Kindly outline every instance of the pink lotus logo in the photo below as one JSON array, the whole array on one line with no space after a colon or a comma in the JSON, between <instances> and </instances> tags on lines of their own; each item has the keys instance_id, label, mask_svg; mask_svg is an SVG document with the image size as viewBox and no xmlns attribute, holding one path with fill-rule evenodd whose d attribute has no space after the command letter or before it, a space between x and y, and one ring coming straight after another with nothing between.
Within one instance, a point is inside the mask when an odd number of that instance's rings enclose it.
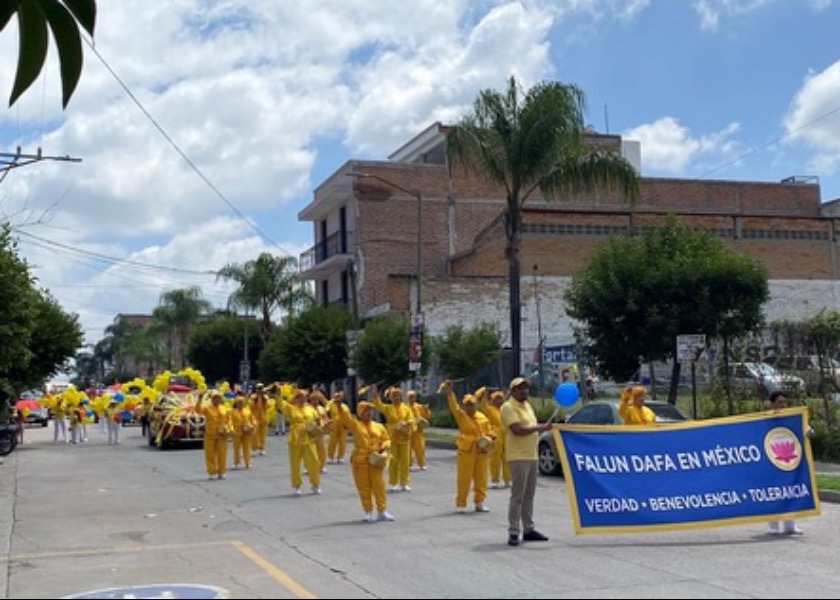
<instances>
[{"instance_id":1,"label":"pink lotus logo","mask_svg":"<svg viewBox=\"0 0 840 600\"><path fill-rule=\"evenodd\" d=\"M797 468L801 462L802 454L802 448L800 442L793 431L785 427L776 427L767 433L764 440L764 449L767 456L771 463L781 470L786 471L791 471Z\"/></svg>"},{"instance_id":2,"label":"pink lotus logo","mask_svg":"<svg viewBox=\"0 0 840 600\"><path fill-rule=\"evenodd\" d=\"M789 441L783 441L781 442L771 443L770 448L774 455L776 460L784 463L788 463L799 457L796 448L796 443Z\"/></svg>"}]
</instances>

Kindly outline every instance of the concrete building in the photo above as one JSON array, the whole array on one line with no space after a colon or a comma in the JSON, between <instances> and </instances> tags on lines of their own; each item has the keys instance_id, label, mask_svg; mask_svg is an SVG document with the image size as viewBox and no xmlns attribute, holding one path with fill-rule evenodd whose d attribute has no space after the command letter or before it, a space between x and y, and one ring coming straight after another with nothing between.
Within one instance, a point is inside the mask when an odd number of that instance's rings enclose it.
<instances>
[{"instance_id":1,"label":"concrete building","mask_svg":"<svg viewBox=\"0 0 840 600\"><path fill-rule=\"evenodd\" d=\"M508 303L503 215L505 204L504 191L455 169L450 175L444 156L446 126L436 123L382 161L347 161L315 189L313 201L299 212L299 220L312 222L315 245L299 257L302 275L314 281L317 298L323 304L339 302L354 308L362 319L390 312L413 313L420 306L428 333L440 336L449 325L498 324L504 340L508 340ZM765 310L768 321L806 318L825 308L840 308L840 282L838 276L837 228L840 223L840 199L822 204L816 177L793 177L777 182L642 178L640 200L631 208L619 195L605 193L547 200L534 196L524 205L521 248L523 325L522 332L523 364L529 362L541 334L547 345L572 343L573 322L566 314L562 296L572 277L596 245L619 233L655 225L671 214L688 225L710 230L734 250L754 257L769 270L771 299ZM640 169L640 147L617 136L591 133L590 142L613 147Z\"/></svg>"}]
</instances>

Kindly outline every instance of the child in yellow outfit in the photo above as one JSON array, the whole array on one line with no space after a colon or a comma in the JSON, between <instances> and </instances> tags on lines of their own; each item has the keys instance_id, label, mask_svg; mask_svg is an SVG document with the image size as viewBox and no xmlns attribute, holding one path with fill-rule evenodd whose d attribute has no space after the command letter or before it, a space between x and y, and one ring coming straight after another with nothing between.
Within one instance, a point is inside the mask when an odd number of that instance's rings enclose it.
<instances>
[{"instance_id":1,"label":"child in yellow outfit","mask_svg":"<svg viewBox=\"0 0 840 600\"><path fill-rule=\"evenodd\" d=\"M456 441L457 452L456 467L456 512L466 512L467 498L472 484L474 491L475 512L489 512L484 503L487 487L489 453L493 442L491 425L486 416L477 411L475 398L469 394L465 395L462 402L463 408L458 405L452 386L451 381L447 380L440 386L447 396L448 407L458 423L459 435Z\"/></svg>"},{"instance_id":2,"label":"child in yellow outfit","mask_svg":"<svg viewBox=\"0 0 840 600\"><path fill-rule=\"evenodd\" d=\"M195 405L195 412L204 416L205 422L204 427L203 444L205 464L209 479L225 479L228 438L231 432L230 408L223 404L223 397L220 391L213 391L210 395L210 404L205 403L202 396Z\"/></svg>"},{"instance_id":3,"label":"child in yellow outfit","mask_svg":"<svg viewBox=\"0 0 840 600\"><path fill-rule=\"evenodd\" d=\"M505 456L505 436L500 411L504 398L503 392L496 390L488 394L486 388L480 388L475 394L479 408L485 415L490 423L495 441L489 459L490 488L511 487L511 476L509 466Z\"/></svg>"},{"instance_id":4,"label":"child in yellow outfit","mask_svg":"<svg viewBox=\"0 0 840 600\"><path fill-rule=\"evenodd\" d=\"M414 390L409 390L406 396L409 408L410 408L414 417L415 426L411 438L411 451L421 471L427 469L425 450L425 429L431 416L431 412L428 406L417 402L417 392Z\"/></svg>"},{"instance_id":5,"label":"child in yellow outfit","mask_svg":"<svg viewBox=\"0 0 840 600\"><path fill-rule=\"evenodd\" d=\"M386 429L383 425L372 420L374 406L370 402L360 401L357 407L358 420L348 412L342 412L340 417L344 426L352 432L354 448L350 458L351 468L355 485L364 511L362 522L385 521L394 521L394 517L387 511L387 498L384 477L384 466L387 461L387 451L390 446L390 440ZM377 517L373 516L374 500L377 508Z\"/></svg>"},{"instance_id":6,"label":"child in yellow outfit","mask_svg":"<svg viewBox=\"0 0 840 600\"><path fill-rule=\"evenodd\" d=\"M350 416L349 408L344 401L344 392L339 390L334 393L332 398L327 405L327 410L330 416L330 423L327 453L328 457L328 462L342 463L346 450L348 429L343 422L343 415Z\"/></svg>"}]
</instances>

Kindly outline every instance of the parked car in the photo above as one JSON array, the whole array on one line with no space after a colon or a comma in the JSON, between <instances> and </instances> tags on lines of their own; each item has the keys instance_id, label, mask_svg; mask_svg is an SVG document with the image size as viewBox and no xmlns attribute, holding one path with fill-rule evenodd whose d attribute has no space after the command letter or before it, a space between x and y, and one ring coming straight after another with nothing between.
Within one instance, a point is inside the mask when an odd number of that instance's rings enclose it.
<instances>
[{"instance_id":1,"label":"parked car","mask_svg":"<svg viewBox=\"0 0 840 600\"><path fill-rule=\"evenodd\" d=\"M840 362L829 357L824 357L822 368L818 355L805 355L803 356L780 356L772 358L772 364L776 368L786 374L798 376L805 381L808 393L815 395L820 392L820 382L825 380L826 384L824 391L835 391L840 390ZM771 362L769 357L766 362Z\"/></svg>"},{"instance_id":2,"label":"parked car","mask_svg":"<svg viewBox=\"0 0 840 600\"><path fill-rule=\"evenodd\" d=\"M790 396L803 396L806 391L805 381L800 377L783 373L767 363L761 362L738 362L729 364L729 381L732 388L750 391L763 398L767 398L774 391L781 391ZM722 364L719 373L722 382L727 377L725 368Z\"/></svg>"},{"instance_id":3,"label":"parked car","mask_svg":"<svg viewBox=\"0 0 840 600\"><path fill-rule=\"evenodd\" d=\"M48 408L39 404L40 393L33 391L24 391L15 404L15 408L25 414L25 425L36 424L47 427L50 416Z\"/></svg>"},{"instance_id":4,"label":"parked car","mask_svg":"<svg viewBox=\"0 0 840 600\"><path fill-rule=\"evenodd\" d=\"M570 415L565 422L569 424L584 425L621 425L623 421L618 411L619 399L607 399L589 402ZM562 475L562 469L559 459L554 436L552 430L541 434L538 441L538 465L540 473L544 475ZM690 419L676 406L664 401L655 401L649 400L644 403L656 414L656 421L660 423L678 422Z\"/></svg>"}]
</instances>

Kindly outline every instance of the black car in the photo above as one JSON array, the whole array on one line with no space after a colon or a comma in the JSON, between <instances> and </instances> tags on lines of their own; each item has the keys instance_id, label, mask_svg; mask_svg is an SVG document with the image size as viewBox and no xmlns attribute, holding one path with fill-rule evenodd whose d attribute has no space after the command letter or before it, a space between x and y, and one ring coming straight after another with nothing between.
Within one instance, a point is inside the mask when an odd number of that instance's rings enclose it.
<instances>
[{"instance_id":1,"label":"black car","mask_svg":"<svg viewBox=\"0 0 840 600\"><path fill-rule=\"evenodd\" d=\"M619 399L608 399L588 402L578 410L569 416L565 422L569 424L588 425L619 425L623 423L618 411ZM562 475L562 470L557 451L552 430L541 434L538 443L538 464L540 473L544 475ZM646 401L644 405L648 407L655 413L657 422L663 423L684 421L690 419L679 408L667 402L661 401Z\"/></svg>"}]
</instances>

